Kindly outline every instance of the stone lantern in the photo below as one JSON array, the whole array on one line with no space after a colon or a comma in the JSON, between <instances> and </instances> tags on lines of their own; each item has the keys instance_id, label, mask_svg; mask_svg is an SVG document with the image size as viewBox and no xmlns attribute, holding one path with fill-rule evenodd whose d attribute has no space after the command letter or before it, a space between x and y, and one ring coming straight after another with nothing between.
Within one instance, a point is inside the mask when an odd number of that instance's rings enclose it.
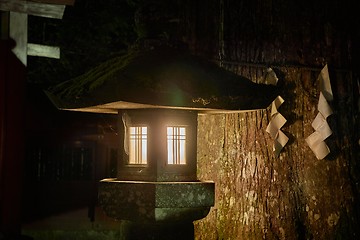
<instances>
[{"instance_id":1,"label":"stone lantern","mask_svg":"<svg viewBox=\"0 0 360 240\"><path fill-rule=\"evenodd\" d=\"M256 84L245 78L220 68L215 64L194 56L185 51L163 46L156 46L149 49L132 49L127 55L108 61L84 75L54 87L46 93L57 107L66 110L117 114L119 134L118 145L120 150L117 177L113 179L103 179L99 184L99 203L107 215L115 219L123 220L125 239L169 239L173 236L177 239L193 239L193 221L206 217L215 200L215 187L212 181L199 181L196 176L197 168L196 156L197 152L197 114L237 112L266 108L278 94L276 87L262 84Z\"/></svg>"},{"instance_id":2,"label":"stone lantern","mask_svg":"<svg viewBox=\"0 0 360 240\"><path fill-rule=\"evenodd\" d=\"M186 110L160 109L133 109L119 111L120 137L119 141L120 155L117 179L105 179L100 182L99 189L99 200L102 207L109 216L118 219L144 223L163 222L163 223L188 221L190 222L205 217L214 203L214 183L198 181L196 175L197 112Z\"/></svg>"}]
</instances>

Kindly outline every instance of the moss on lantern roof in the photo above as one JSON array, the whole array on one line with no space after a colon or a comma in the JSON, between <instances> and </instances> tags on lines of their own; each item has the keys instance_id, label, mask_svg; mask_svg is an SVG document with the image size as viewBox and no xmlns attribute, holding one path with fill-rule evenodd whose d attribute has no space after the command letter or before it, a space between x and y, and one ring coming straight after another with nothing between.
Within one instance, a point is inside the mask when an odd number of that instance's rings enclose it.
<instances>
[{"instance_id":1,"label":"moss on lantern roof","mask_svg":"<svg viewBox=\"0 0 360 240\"><path fill-rule=\"evenodd\" d=\"M181 51L167 47L157 47L150 50L141 50L134 48L125 55L111 59L94 68L85 74L60 84L49 90L47 94L58 108L81 111L114 112L120 108L133 108L156 107L177 108L201 110L239 111L266 108L278 94L276 87L268 85L254 83L248 79L237 75L201 58L189 54L185 51Z\"/></svg>"},{"instance_id":2,"label":"moss on lantern roof","mask_svg":"<svg viewBox=\"0 0 360 240\"><path fill-rule=\"evenodd\" d=\"M106 80L111 78L115 74L128 64L130 60L134 57L135 50L131 50L126 54L111 59L105 62L90 70L84 74L77 77L69 81L66 81L52 88L51 91L56 94L57 93L59 97L67 98L71 98L75 96L80 96L92 91L103 85Z\"/></svg>"}]
</instances>

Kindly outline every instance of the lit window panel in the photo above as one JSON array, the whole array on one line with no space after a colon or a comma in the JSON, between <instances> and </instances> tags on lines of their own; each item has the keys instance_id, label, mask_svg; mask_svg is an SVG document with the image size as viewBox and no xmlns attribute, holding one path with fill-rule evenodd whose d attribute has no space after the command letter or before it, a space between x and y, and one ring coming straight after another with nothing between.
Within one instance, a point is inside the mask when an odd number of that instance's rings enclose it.
<instances>
[{"instance_id":1,"label":"lit window panel","mask_svg":"<svg viewBox=\"0 0 360 240\"><path fill-rule=\"evenodd\" d=\"M182 164L186 164L186 128L184 127L167 127L167 141L168 161L167 159L168 164L172 164L177 165Z\"/></svg>"},{"instance_id":2,"label":"lit window panel","mask_svg":"<svg viewBox=\"0 0 360 240\"><path fill-rule=\"evenodd\" d=\"M147 164L147 127L129 127L129 164Z\"/></svg>"}]
</instances>

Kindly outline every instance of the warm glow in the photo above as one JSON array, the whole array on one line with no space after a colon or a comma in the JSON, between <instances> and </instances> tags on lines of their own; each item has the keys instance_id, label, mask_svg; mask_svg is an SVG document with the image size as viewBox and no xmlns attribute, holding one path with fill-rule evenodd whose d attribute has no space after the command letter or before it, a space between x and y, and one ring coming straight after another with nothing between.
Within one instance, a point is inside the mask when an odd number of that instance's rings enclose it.
<instances>
[{"instance_id":1,"label":"warm glow","mask_svg":"<svg viewBox=\"0 0 360 240\"><path fill-rule=\"evenodd\" d=\"M147 164L147 127L129 127L129 164Z\"/></svg>"},{"instance_id":2,"label":"warm glow","mask_svg":"<svg viewBox=\"0 0 360 240\"><path fill-rule=\"evenodd\" d=\"M167 163L170 164L186 164L186 128L184 127L167 127L167 142L168 158Z\"/></svg>"}]
</instances>

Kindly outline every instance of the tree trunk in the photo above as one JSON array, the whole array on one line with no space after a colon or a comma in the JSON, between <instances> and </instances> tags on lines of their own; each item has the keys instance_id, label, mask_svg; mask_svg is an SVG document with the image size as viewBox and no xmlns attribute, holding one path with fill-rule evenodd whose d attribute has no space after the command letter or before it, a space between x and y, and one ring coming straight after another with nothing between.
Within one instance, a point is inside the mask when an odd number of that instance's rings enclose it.
<instances>
[{"instance_id":1,"label":"tree trunk","mask_svg":"<svg viewBox=\"0 0 360 240\"><path fill-rule=\"evenodd\" d=\"M270 108L247 113L235 114L203 115L198 118L198 177L202 180L214 180L216 184L216 203L207 217L195 224L195 239L356 239L360 237L358 226L359 208L357 204L359 197L359 144L359 107L358 74L352 68L356 62L354 51L356 39L349 35L346 23L347 15L342 19L337 16L338 12L349 10L334 1L330 3L317 3L307 6L303 2L292 5L285 1L248 1L230 1L214 0L206 3L213 7L198 7L194 12L195 3L191 2L187 6L188 10L184 21L191 26L186 33L193 51L221 61L221 65L231 71L249 78L255 82L264 83L267 65L277 70L279 79L284 83L281 95L285 101L278 110L288 121L281 129L289 137L289 141L277 158L272 151L273 142L266 130L270 117ZM319 95L319 88L317 78L321 69L327 63L329 67L331 84L335 100L330 104L335 113L327 118L333 133L326 141L331 152L324 160L318 160L304 140L314 131L311 124L318 112L317 107ZM218 42L205 40L219 37ZM202 29L200 37L196 29Z\"/></svg>"},{"instance_id":2,"label":"tree trunk","mask_svg":"<svg viewBox=\"0 0 360 240\"><path fill-rule=\"evenodd\" d=\"M286 101L279 110L288 120L282 129L290 139L278 158L272 152L273 141L265 130L270 118L270 109L247 113L203 116L199 117L198 148L198 160L199 178L203 180L213 179L216 184L216 204L207 218L196 223L196 239L333 239L337 238L354 239L358 234L356 227L358 212L356 205L358 190L355 184L357 177L351 172L356 162L355 147L351 137L354 133L352 127L352 118L349 109L343 108L340 99L334 104L335 114L330 125L334 134L326 141L331 150L330 156L318 161L304 140L313 132L311 124L317 113L317 101L303 83L307 77L316 75L312 71L282 67L288 87L295 86L292 90L282 96ZM344 81L352 76L348 73L342 73L338 77L342 76ZM256 75L260 70L249 70ZM351 87L349 87L350 93L347 97L351 97Z\"/></svg>"}]
</instances>

